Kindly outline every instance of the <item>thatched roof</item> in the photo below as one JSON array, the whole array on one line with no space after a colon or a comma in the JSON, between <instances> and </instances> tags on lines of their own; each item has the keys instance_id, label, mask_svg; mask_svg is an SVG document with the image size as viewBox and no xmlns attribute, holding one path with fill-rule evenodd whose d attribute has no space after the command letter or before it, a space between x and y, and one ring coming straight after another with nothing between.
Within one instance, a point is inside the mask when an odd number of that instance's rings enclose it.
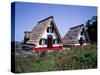
<instances>
[{"instance_id":1,"label":"thatched roof","mask_svg":"<svg viewBox=\"0 0 100 75\"><path fill-rule=\"evenodd\" d=\"M78 37L80 32L81 32L82 29L88 42L90 42L88 35L85 28L83 24L81 25L80 25L70 28L70 29L66 35L64 36L63 41L63 45L72 45L76 43L77 40L78 42Z\"/></svg>"},{"instance_id":2,"label":"thatched roof","mask_svg":"<svg viewBox=\"0 0 100 75\"><path fill-rule=\"evenodd\" d=\"M25 32L31 35L27 37L29 37L29 39L26 43L28 44L32 44L36 45L40 42L39 41L41 38L46 29L47 29L48 25L53 25L54 28L56 33L60 40L61 40L61 37L59 32L54 21L54 20L53 16L49 16L51 17L48 17L38 22L38 24L33 28L31 32Z\"/></svg>"}]
</instances>

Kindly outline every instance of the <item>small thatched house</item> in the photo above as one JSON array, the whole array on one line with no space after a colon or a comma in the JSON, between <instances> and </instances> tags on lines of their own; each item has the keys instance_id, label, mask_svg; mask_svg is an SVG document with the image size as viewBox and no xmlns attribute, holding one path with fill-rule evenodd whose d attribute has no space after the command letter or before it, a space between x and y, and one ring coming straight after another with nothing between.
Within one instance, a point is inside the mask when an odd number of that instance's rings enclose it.
<instances>
[{"instance_id":1,"label":"small thatched house","mask_svg":"<svg viewBox=\"0 0 100 75\"><path fill-rule=\"evenodd\" d=\"M66 46L76 46L85 45L89 45L90 41L86 30L83 24L81 25L80 25L70 28L70 29L66 35L64 36L63 41L63 45Z\"/></svg>"},{"instance_id":2,"label":"small thatched house","mask_svg":"<svg viewBox=\"0 0 100 75\"><path fill-rule=\"evenodd\" d=\"M51 16L47 18L38 22L38 25L37 23L36 27L33 28L32 31L28 32L26 30L25 34L23 48L30 48L36 51L36 52L40 52L46 50L44 51L53 50L61 50L63 48L60 34L54 21L54 20L53 16Z\"/></svg>"}]
</instances>

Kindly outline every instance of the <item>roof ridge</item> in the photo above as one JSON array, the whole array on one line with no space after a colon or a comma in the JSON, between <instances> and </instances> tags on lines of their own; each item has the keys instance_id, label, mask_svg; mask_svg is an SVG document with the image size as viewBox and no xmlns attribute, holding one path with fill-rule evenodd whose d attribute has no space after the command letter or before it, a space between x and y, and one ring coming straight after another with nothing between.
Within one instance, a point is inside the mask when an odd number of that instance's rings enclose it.
<instances>
[{"instance_id":1,"label":"roof ridge","mask_svg":"<svg viewBox=\"0 0 100 75\"><path fill-rule=\"evenodd\" d=\"M79 25L69 28L71 29L74 29L85 25L83 24Z\"/></svg>"},{"instance_id":2,"label":"roof ridge","mask_svg":"<svg viewBox=\"0 0 100 75\"><path fill-rule=\"evenodd\" d=\"M53 19L55 17L52 16L50 16L42 20L38 21L38 23L40 23L51 18Z\"/></svg>"}]
</instances>

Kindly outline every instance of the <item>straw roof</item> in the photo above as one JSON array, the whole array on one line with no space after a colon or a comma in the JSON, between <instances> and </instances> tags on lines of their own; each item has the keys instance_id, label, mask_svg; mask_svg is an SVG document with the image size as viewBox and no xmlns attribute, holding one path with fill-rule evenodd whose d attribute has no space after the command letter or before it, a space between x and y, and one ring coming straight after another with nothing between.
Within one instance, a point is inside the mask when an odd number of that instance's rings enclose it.
<instances>
[{"instance_id":1,"label":"straw roof","mask_svg":"<svg viewBox=\"0 0 100 75\"><path fill-rule=\"evenodd\" d=\"M48 25L53 25L54 28L57 35L60 40L61 40L61 37L59 32L54 21L54 20L53 16L49 16L51 17L48 17L38 22L38 24L33 28L31 32L24 32L28 34L30 35L28 35L29 39L26 43L27 44L32 44L36 45L40 42L39 41L41 38L46 29L47 29Z\"/></svg>"},{"instance_id":2,"label":"straw roof","mask_svg":"<svg viewBox=\"0 0 100 75\"><path fill-rule=\"evenodd\" d=\"M63 45L71 45L75 44L78 40L79 33L83 30L83 31L88 42L90 42L88 35L85 28L83 24L81 25L80 25L70 28L70 29L66 35L64 36L63 41Z\"/></svg>"}]
</instances>

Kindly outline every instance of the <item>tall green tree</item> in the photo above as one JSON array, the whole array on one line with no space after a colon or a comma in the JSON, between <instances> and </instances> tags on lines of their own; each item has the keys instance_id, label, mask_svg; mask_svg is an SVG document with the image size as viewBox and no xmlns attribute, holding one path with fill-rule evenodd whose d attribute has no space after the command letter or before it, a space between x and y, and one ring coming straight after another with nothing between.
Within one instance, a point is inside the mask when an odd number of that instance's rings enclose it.
<instances>
[{"instance_id":1,"label":"tall green tree","mask_svg":"<svg viewBox=\"0 0 100 75\"><path fill-rule=\"evenodd\" d=\"M93 42L97 43L97 16L93 16L91 19L86 22L87 31L90 39L92 44L93 43L95 43Z\"/></svg>"}]
</instances>

